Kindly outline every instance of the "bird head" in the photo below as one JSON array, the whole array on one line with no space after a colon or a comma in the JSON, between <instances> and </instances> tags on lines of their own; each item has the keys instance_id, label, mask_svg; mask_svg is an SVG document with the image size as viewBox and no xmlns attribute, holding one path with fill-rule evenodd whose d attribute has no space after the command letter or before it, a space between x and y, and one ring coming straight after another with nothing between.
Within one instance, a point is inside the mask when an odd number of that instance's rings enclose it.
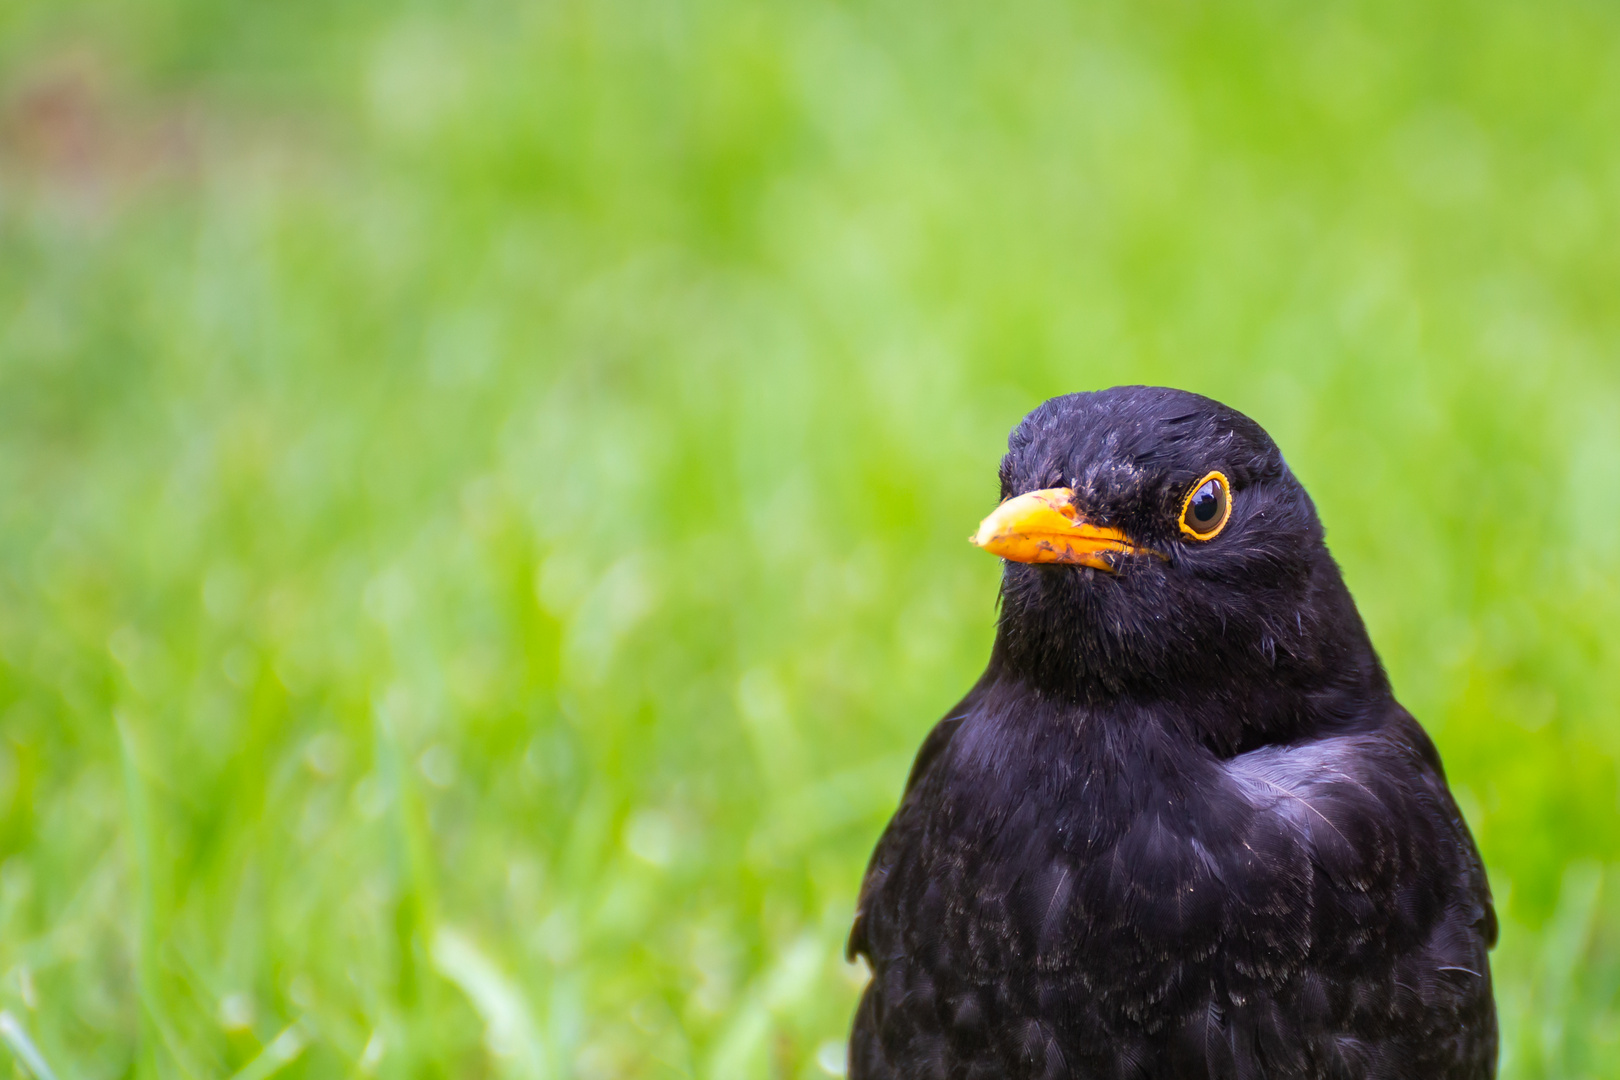
<instances>
[{"instance_id":1,"label":"bird head","mask_svg":"<svg viewBox=\"0 0 1620 1080\"><path fill-rule=\"evenodd\" d=\"M1002 501L971 541L1005 561L996 655L1000 663L1040 690L1082 700L1136 693L1187 697L1225 692L1253 697L1252 687L1288 683L1296 689L1347 668L1383 675L1337 569L1327 552L1315 508L1266 431L1239 412L1197 395L1167 388L1121 387L1054 398L1034 410L1013 430L1000 472Z\"/></svg>"}]
</instances>

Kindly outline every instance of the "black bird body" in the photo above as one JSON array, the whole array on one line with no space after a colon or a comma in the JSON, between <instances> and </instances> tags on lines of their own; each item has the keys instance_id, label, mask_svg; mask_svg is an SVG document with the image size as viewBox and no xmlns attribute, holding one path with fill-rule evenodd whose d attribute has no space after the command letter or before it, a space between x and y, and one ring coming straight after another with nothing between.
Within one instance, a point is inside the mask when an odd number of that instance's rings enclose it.
<instances>
[{"instance_id":1,"label":"black bird body","mask_svg":"<svg viewBox=\"0 0 1620 1080\"><path fill-rule=\"evenodd\" d=\"M1481 1080L1494 1075L1497 1035L1487 956L1497 928L1480 856L1448 790L1434 744L1395 699L1305 494L1262 429L1235 411L1181 391L1129 387L1048 401L1014 431L1002 469L1003 496L1064 487L1086 519L1116 527L1139 548L1108 568L1008 561L996 643L985 675L924 741L900 806L871 859L849 945L873 968L849 1047L851 1078L1407 1078ZM1191 486L1212 469L1230 481L1231 516L1207 543L1177 530Z\"/></svg>"}]
</instances>

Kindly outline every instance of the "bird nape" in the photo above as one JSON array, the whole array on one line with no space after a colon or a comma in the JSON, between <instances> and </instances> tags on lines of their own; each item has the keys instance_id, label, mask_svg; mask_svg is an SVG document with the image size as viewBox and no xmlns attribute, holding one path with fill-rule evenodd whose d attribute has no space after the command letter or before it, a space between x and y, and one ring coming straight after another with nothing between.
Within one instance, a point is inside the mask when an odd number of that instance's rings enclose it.
<instances>
[{"instance_id":1,"label":"bird nape","mask_svg":"<svg viewBox=\"0 0 1620 1080\"><path fill-rule=\"evenodd\" d=\"M864 881L848 949L869 959L873 975L858 1009L848 1054L851 1078L1388 1078L1478 1080L1495 1075L1497 1032L1487 953L1497 934L1490 893L1477 849L1450 793L1433 742L1395 698L1306 493L1258 424L1212 400L1168 388L1124 387L1050 399L1013 430L1000 472L1002 501L972 541L1005 561L997 635L984 675L923 741L899 808L878 843Z\"/></svg>"}]
</instances>

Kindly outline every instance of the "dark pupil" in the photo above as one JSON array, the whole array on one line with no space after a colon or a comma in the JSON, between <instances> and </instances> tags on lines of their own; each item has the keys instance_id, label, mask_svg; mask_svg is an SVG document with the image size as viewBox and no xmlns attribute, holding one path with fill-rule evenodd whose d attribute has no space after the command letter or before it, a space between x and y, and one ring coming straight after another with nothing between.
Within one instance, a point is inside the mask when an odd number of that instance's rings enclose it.
<instances>
[{"instance_id":1,"label":"dark pupil","mask_svg":"<svg viewBox=\"0 0 1620 1080\"><path fill-rule=\"evenodd\" d=\"M1195 495L1191 504L1191 514L1196 523L1201 526L1211 524L1217 516L1219 508L1219 501L1214 480L1202 486Z\"/></svg>"}]
</instances>

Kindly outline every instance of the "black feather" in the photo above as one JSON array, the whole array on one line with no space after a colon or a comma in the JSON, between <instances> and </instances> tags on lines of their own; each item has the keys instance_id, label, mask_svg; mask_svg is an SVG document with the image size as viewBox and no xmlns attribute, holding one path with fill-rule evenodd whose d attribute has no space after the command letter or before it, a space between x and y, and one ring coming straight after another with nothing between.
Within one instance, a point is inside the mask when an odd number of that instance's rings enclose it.
<instances>
[{"instance_id":1,"label":"black feather","mask_svg":"<svg viewBox=\"0 0 1620 1080\"><path fill-rule=\"evenodd\" d=\"M855 1020L849 1060L853 1080L932 1077L1387 1078L1482 1080L1495 1075L1497 1033L1488 962L1497 924L1481 862L1426 733L1398 703L1327 547L1312 503L1260 426L1218 403L1176 390L1130 387L1052 399L1014 430L1000 472L1003 496L1065 484L1087 515L1171 556L1128 560L1115 575L1077 566L1005 564L997 639L985 675L923 742L899 809L873 854L848 948L869 958L874 973ZM1232 516L1211 542L1184 540L1176 522L1190 484L1217 468L1232 481Z\"/></svg>"}]
</instances>

